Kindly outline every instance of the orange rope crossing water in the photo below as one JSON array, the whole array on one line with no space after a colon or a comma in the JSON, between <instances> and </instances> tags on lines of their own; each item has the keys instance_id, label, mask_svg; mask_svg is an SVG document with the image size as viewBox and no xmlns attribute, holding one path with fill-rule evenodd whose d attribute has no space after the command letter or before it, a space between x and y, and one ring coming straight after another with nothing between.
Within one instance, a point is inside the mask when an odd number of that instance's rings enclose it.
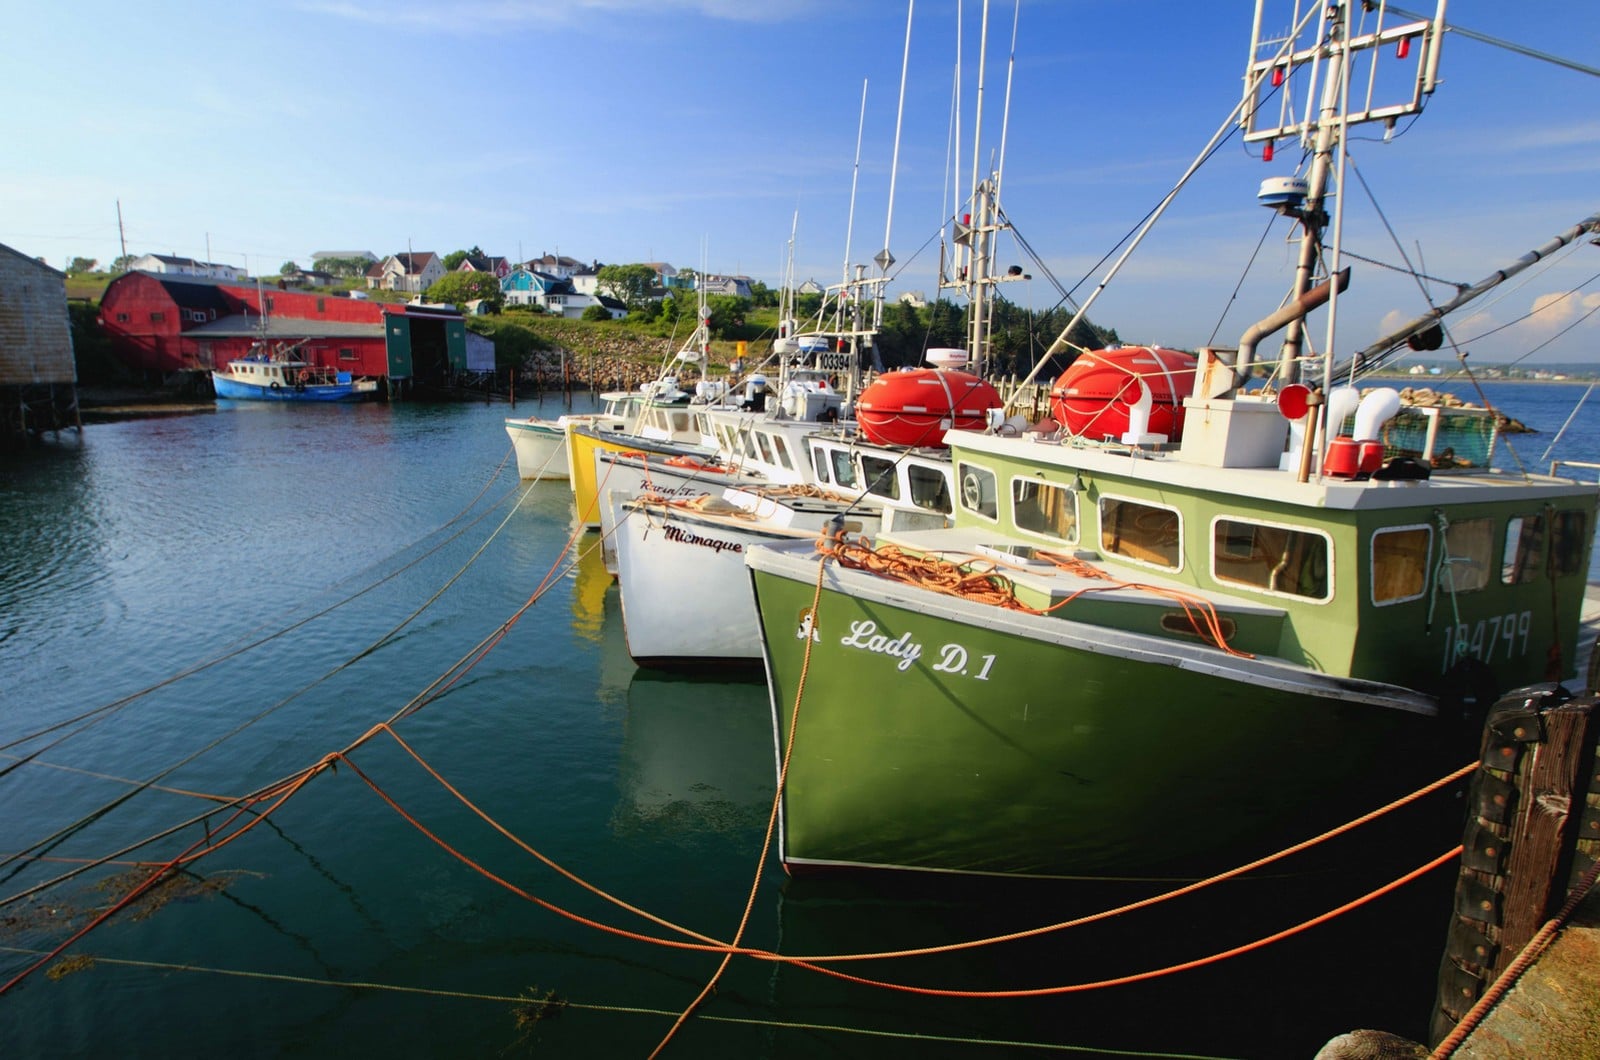
<instances>
[{"instance_id":1,"label":"orange rope crossing water","mask_svg":"<svg viewBox=\"0 0 1600 1060\"><path fill-rule=\"evenodd\" d=\"M276 787L271 792L238 807L222 824L222 828L227 829L242 815L253 811L253 804L276 797L277 801L235 831L218 839L210 832L161 865L109 907L53 949L0 986L0 995L7 993L39 968L53 960L70 946L134 901L171 873L228 845L266 820L304 787L330 760L324 759L318 766L305 772L293 783Z\"/></svg>"},{"instance_id":2,"label":"orange rope crossing water","mask_svg":"<svg viewBox=\"0 0 1600 1060\"><path fill-rule=\"evenodd\" d=\"M224 826L233 821L240 813L251 812L258 802L275 796L279 791L287 791L279 805L335 760L343 759L387 726L381 724L370 729L341 752L330 754L312 766L297 772L251 794L230 800L224 805L96 859L80 862L79 867L0 901L0 908L59 884L87 870L108 863L142 847L197 824L207 824L207 837L188 848L177 860L166 863L116 905L61 945L44 961L48 961L177 867L196 861L224 845L215 842L208 823L212 817L232 807L237 807ZM439 696L481 660L528 608L546 592L560 573L570 570L578 561L561 568L561 559L570 553L578 530L575 531L543 580L525 604L511 618L393 716L390 721L414 712ZM0 995L11 989L45 962L40 961L0 987ZM5 860L36 859L34 849L8 854ZM263 813L235 835L243 834L268 816ZM122 801L149 786L153 781L143 783L117 801ZM190 854L203 843L206 849Z\"/></svg>"},{"instance_id":3,"label":"orange rope crossing water","mask_svg":"<svg viewBox=\"0 0 1600 1060\"><path fill-rule=\"evenodd\" d=\"M1119 985L1199 967L1256 949L1317 925L1384 894L1457 856L1458 849L1355 901L1291 928L1227 951L1169 967L1101 981L1020 990L962 991L873 980L851 975L823 966L828 963L926 955L1026 938L1106 918L1169 899L1258 868L1348 830L1469 774L1476 766L1468 766L1422 790L1328 833L1240 868L1160 896L1075 920L1002 936L915 950L797 957L740 945L764 871L798 724L812 641L808 638L771 816L745 910L732 942L723 943L625 904L554 864L475 807L394 733L392 723L429 703L473 667L552 584L561 565L559 558L525 604L453 667L384 723L374 726L346 747L287 779L240 800L224 828L262 801L278 801L250 823L219 841L202 840L192 844L79 932L0 988L1 995L150 888L165 873L202 858L255 826L304 788L312 778L344 761L395 812L452 856L501 887L560 916L607 933L665 947L719 953L724 959L711 980L682 1014L657 1048L658 1053L711 990L734 955L779 962L866 985L921 994L971 998L1044 996ZM424 826L356 765L350 755L381 732L390 735L449 792L500 833L572 881L642 917L695 941L663 939L605 924L563 909L492 873ZM811 615L815 615L820 599L826 562L820 562ZM561 556L570 554L579 530L575 530Z\"/></svg>"}]
</instances>

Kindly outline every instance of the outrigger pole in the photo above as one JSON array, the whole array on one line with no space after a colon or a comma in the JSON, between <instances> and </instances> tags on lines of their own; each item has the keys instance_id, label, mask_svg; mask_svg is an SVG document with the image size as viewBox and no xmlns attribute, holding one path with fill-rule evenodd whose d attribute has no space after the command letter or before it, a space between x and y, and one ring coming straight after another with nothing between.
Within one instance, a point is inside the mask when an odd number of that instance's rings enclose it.
<instances>
[{"instance_id":1,"label":"outrigger pole","mask_svg":"<svg viewBox=\"0 0 1600 1060\"><path fill-rule=\"evenodd\" d=\"M1350 360L1337 364L1333 373L1334 377L1367 373L1381 366L1405 343L1412 349L1437 349L1440 343L1426 334L1445 316L1564 247L1570 245L1588 233L1600 231L1600 213L1595 213L1514 262L1459 292L1456 296L1357 352ZM1419 340L1413 345L1409 345L1413 339Z\"/></svg>"}]
</instances>

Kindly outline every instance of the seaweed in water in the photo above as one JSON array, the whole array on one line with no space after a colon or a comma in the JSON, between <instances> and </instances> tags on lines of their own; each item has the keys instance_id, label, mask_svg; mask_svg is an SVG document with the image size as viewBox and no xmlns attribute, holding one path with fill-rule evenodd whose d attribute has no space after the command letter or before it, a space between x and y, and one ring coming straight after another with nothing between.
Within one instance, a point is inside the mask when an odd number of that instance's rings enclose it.
<instances>
[{"instance_id":1,"label":"seaweed in water","mask_svg":"<svg viewBox=\"0 0 1600 1060\"><path fill-rule=\"evenodd\" d=\"M512 1015L517 1034L516 1039L505 1049L507 1053L530 1044L532 1035L538 1023L542 1020L555 1017L567 1006L567 1000L559 997L554 989L541 993L537 984L520 994L520 1000L512 1006Z\"/></svg>"}]
</instances>

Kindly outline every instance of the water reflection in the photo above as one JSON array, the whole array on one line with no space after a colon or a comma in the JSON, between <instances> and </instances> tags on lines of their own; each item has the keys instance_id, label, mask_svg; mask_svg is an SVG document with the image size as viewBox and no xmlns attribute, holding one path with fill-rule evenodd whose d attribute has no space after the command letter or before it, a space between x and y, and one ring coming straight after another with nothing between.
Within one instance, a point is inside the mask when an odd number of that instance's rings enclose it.
<instances>
[{"instance_id":1,"label":"water reflection","mask_svg":"<svg viewBox=\"0 0 1600 1060\"><path fill-rule=\"evenodd\" d=\"M691 679L639 669L630 684L620 764L619 801L612 819L613 831L620 835L648 834L680 840L717 834L726 838L759 836L768 817L775 782L771 727L764 684Z\"/></svg>"}]
</instances>

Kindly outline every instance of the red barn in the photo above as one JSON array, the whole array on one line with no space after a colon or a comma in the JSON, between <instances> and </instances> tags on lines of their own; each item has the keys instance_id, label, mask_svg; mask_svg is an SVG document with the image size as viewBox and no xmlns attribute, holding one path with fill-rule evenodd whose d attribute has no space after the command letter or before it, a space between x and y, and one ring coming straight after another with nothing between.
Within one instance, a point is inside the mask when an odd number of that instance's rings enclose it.
<instances>
[{"instance_id":1,"label":"red barn","mask_svg":"<svg viewBox=\"0 0 1600 1060\"><path fill-rule=\"evenodd\" d=\"M221 369L261 340L299 343L297 351L307 362L350 372L357 377L442 384L466 369L465 330L462 316L444 306L411 306L213 280L191 276L130 272L112 281L101 300L99 322L111 338L114 351L132 370L159 375Z\"/></svg>"}]
</instances>

